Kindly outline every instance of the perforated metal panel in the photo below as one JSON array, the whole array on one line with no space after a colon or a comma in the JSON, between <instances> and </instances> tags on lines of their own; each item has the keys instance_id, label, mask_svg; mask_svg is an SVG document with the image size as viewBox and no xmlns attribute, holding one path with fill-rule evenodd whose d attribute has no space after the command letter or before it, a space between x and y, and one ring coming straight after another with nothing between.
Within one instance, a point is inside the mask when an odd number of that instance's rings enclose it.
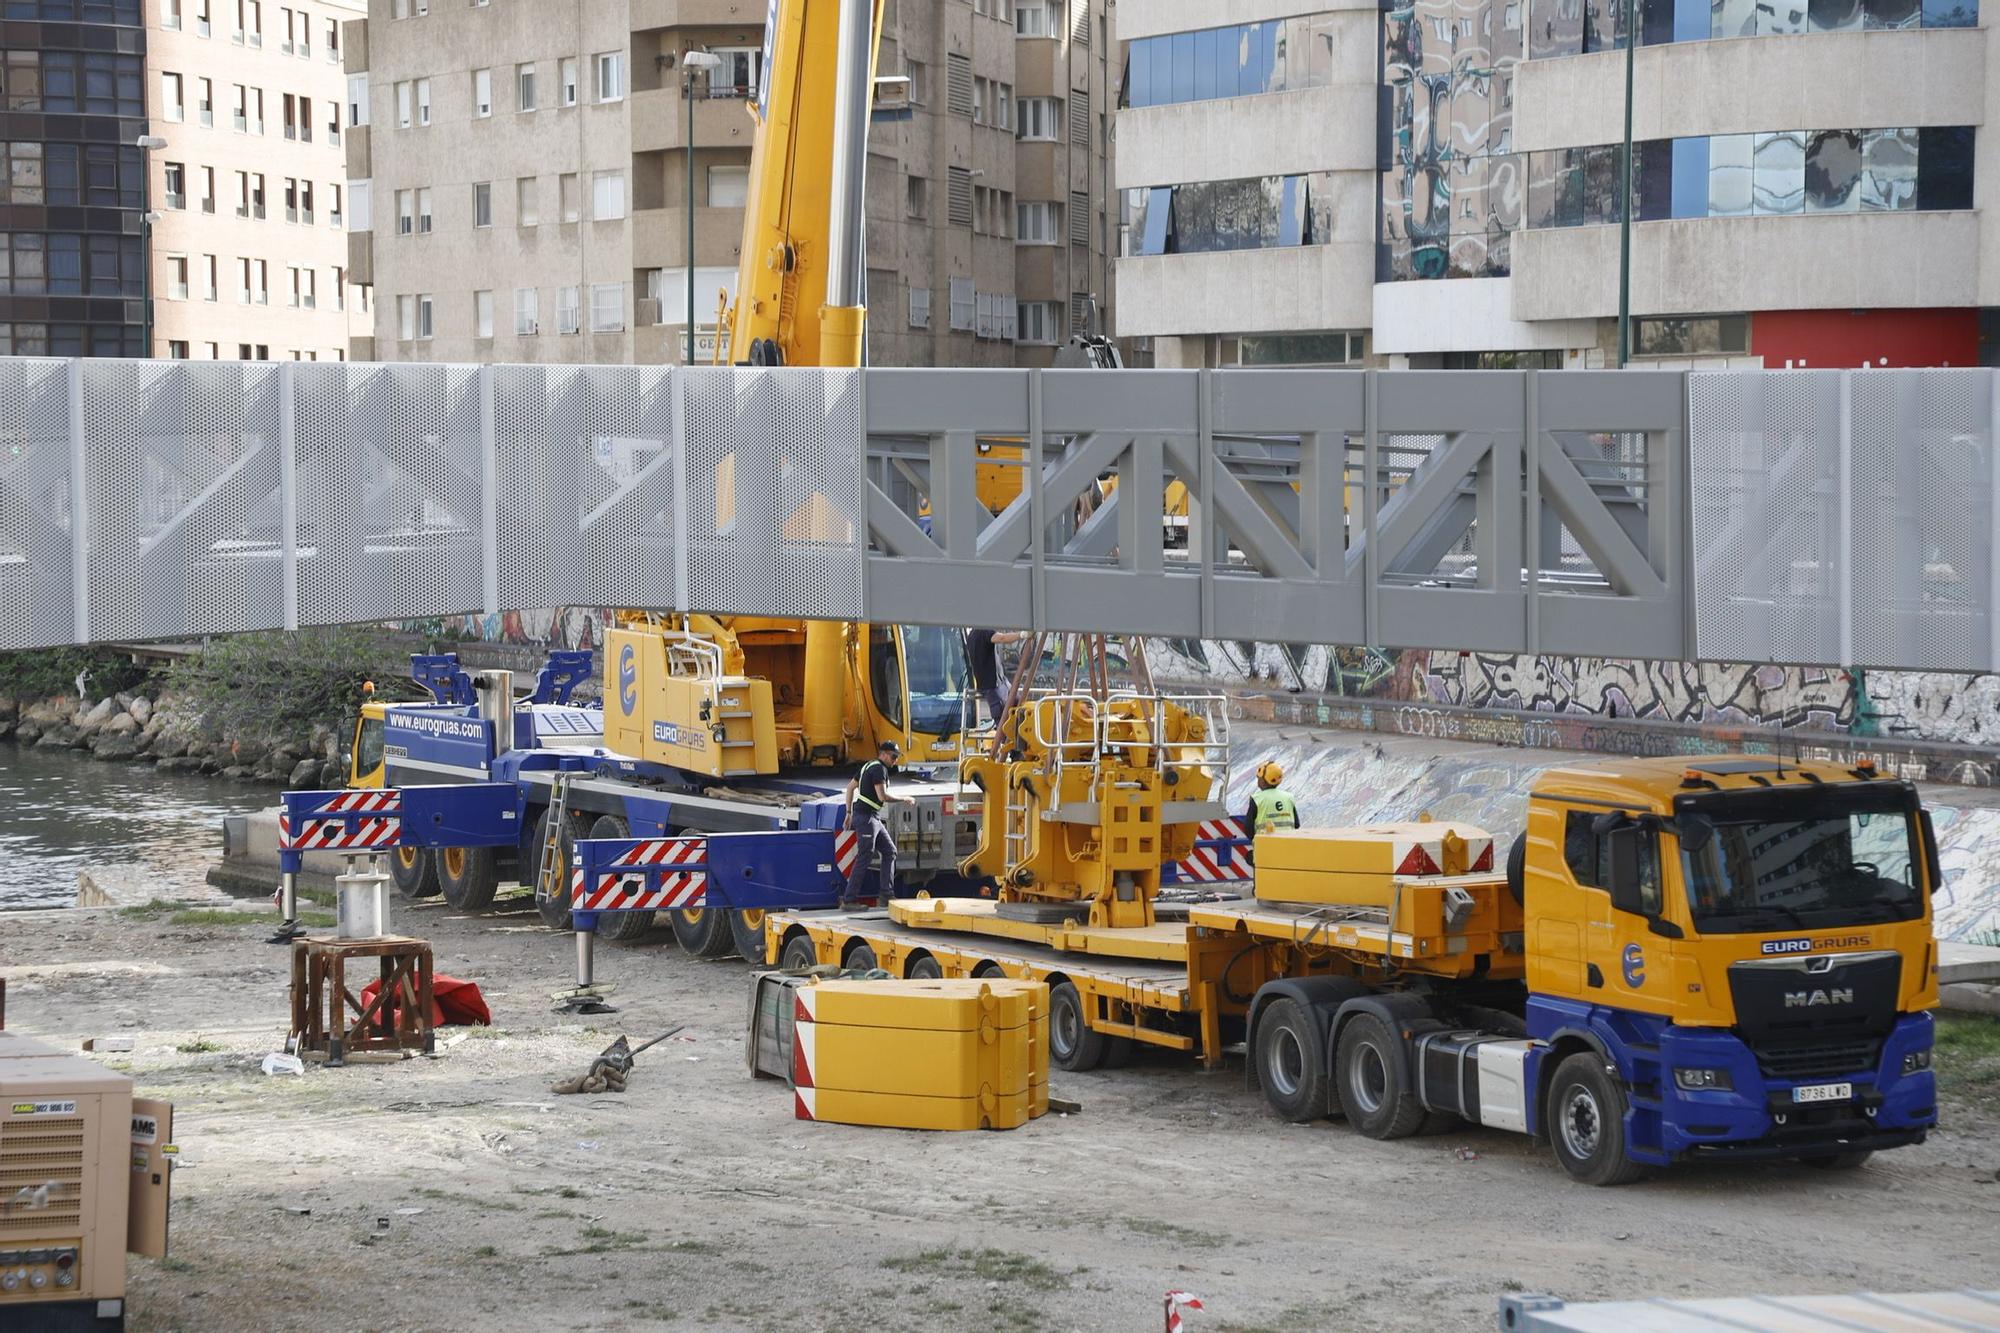
<instances>
[{"instance_id":1,"label":"perforated metal panel","mask_svg":"<svg viewBox=\"0 0 2000 1333\"><path fill-rule=\"evenodd\" d=\"M70 363L58 359L0 358L0 650L69 641L76 628L71 534Z\"/></svg>"}]
</instances>

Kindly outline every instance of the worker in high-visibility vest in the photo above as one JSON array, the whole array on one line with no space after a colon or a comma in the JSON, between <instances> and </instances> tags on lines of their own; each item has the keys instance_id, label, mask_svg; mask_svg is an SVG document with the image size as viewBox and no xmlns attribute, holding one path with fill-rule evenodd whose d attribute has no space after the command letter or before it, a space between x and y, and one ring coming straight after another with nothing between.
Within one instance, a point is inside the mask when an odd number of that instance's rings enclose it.
<instances>
[{"instance_id":1,"label":"worker in high-visibility vest","mask_svg":"<svg viewBox=\"0 0 2000 1333\"><path fill-rule=\"evenodd\" d=\"M1257 768L1258 788L1252 795L1242 823L1252 838L1281 827L1298 828L1300 824L1296 801L1281 785L1283 776L1281 767L1273 761L1266 761Z\"/></svg>"}]
</instances>

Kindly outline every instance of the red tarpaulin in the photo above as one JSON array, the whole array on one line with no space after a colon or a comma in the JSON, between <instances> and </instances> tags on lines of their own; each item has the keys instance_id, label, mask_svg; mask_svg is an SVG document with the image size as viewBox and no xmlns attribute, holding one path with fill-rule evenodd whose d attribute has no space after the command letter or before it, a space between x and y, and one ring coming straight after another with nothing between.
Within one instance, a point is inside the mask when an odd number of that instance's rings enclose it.
<instances>
[{"instance_id":1,"label":"red tarpaulin","mask_svg":"<svg viewBox=\"0 0 2000 1333\"><path fill-rule=\"evenodd\" d=\"M432 983L433 995L431 1025L435 1027L454 1025L491 1025L490 1012L476 983L440 974L434 974ZM381 985L379 979L368 983L362 990L360 998L364 1009L372 1002ZM393 1022L395 1004L394 997L385 1005L386 1015Z\"/></svg>"}]
</instances>

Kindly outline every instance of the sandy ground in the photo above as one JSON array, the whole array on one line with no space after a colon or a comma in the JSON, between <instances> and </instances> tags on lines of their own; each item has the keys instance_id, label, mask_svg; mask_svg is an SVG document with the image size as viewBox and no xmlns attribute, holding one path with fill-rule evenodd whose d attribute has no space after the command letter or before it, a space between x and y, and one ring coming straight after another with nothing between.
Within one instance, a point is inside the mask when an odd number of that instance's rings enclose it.
<instances>
[{"instance_id":1,"label":"sandy ground","mask_svg":"<svg viewBox=\"0 0 2000 1333\"><path fill-rule=\"evenodd\" d=\"M1927 1142L1838 1175L1792 1165L1686 1169L1618 1190L1571 1185L1544 1148L1489 1130L1378 1144L1331 1123L1283 1125L1244 1086L1238 1061L1215 1075L1163 1056L1117 1072L1057 1076L1055 1091L1084 1109L1009 1133L933 1135L795 1122L788 1091L743 1069L746 966L690 960L661 932L648 945L600 949L600 978L618 982L619 1015L567 1021L550 1013L547 993L566 982L572 948L521 910L478 919L397 903L397 927L433 940L440 970L480 981L496 1016L493 1029L452 1031L437 1057L266 1078L257 1064L284 1039L288 961L256 925L194 927L106 910L7 914L0 923L10 1026L50 1039L134 1031L135 1052L103 1057L178 1106L173 1258L131 1264L133 1328L203 1330L593 1327L1159 1329L1163 1292L1184 1287L1207 1299L1191 1330L1491 1328L1499 1295L1524 1288L1572 1298L1921 1289L1988 1284L2000 1222L2000 1108L1948 1101L1945 1126ZM686 1032L641 1057L625 1096L555 1097L546 1090L622 1031L637 1041L678 1022Z\"/></svg>"}]
</instances>

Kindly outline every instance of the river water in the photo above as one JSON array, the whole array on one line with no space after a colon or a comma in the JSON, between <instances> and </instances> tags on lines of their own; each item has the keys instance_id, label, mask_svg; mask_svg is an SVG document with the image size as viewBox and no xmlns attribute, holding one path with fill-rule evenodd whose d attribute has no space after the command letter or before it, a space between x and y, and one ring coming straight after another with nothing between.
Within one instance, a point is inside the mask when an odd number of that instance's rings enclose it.
<instances>
[{"instance_id":1,"label":"river water","mask_svg":"<svg viewBox=\"0 0 2000 1333\"><path fill-rule=\"evenodd\" d=\"M37 750L0 742L0 910L72 905L80 872L126 899L201 895L208 866L220 856L222 816L254 810L273 802L275 793L255 786L199 776L161 774L153 766L98 762L82 752Z\"/></svg>"}]
</instances>

